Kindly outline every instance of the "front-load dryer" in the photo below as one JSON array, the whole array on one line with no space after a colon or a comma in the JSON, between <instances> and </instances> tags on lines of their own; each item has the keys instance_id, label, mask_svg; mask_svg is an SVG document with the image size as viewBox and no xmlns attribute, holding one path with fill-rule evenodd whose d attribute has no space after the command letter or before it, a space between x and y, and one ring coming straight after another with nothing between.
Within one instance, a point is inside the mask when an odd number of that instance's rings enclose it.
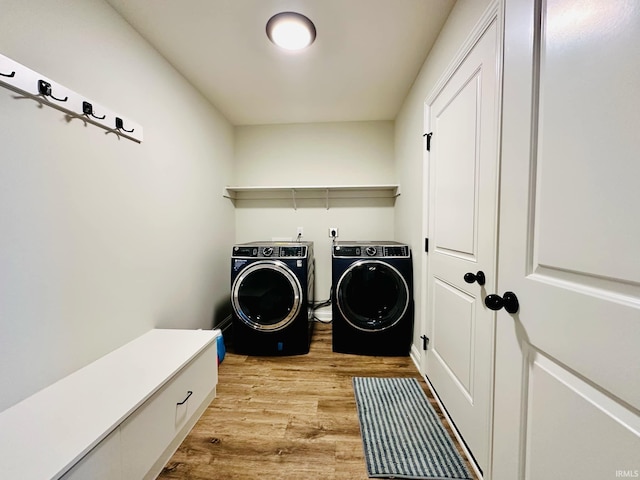
<instances>
[{"instance_id":1,"label":"front-load dryer","mask_svg":"<svg viewBox=\"0 0 640 480\"><path fill-rule=\"evenodd\" d=\"M332 312L332 343L334 352L368 355L405 356L410 353L413 332L414 314L412 257L409 245L394 242L335 242L332 247L332 293L333 297Z\"/></svg>"},{"instance_id":2,"label":"front-load dryer","mask_svg":"<svg viewBox=\"0 0 640 480\"><path fill-rule=\"evenodd\" d=\"M231 301L233 309L232 319L234 352L241 354L269 356L270 355L293 355L309 353L313 324L313 316L314 262L312 242L253 242L234 246L232 251L231 272Z\"/></svg>"}]
</instances>

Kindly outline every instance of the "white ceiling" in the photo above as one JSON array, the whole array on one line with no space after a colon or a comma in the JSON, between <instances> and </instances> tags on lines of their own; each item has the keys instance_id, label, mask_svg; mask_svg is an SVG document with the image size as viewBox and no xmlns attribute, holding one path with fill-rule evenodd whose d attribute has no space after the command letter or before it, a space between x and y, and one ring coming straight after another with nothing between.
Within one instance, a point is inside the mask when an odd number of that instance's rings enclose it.
<instances>
[{"instance_id":1,"label":"white ceiling","mask_svg":"<svg viewBox=\"0 0 640 480\"><path fill-rule=\"evenodd\" d=\"M394 119L430 49L456 0L107 0L122 16L235 125L376 120ZM310 17L317 29L316 42L302 52L292 53L283 51L269 42L265 33L265 24L271 16L282 11L295 11Z\"/></svg>"}]
</instances>

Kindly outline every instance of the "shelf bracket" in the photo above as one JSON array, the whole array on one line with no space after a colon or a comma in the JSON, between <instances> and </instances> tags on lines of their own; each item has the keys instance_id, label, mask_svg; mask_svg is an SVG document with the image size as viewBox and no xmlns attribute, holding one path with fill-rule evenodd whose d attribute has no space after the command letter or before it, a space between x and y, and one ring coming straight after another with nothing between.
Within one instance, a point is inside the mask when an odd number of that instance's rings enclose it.
<instances>
[{"instance_id":1,"label":"shelf bracket","mask_svg":"<svg viewBox=\"0 0 640 480\"><path fill-rule=\"evenodd\" d=\"M297 210L297 206L296 199L295 189L293 189L291 190L292 194L292 198L294 209L295 210Z\"/></svg>"},{"instance_id":2,"label":"shelf bracket","mask_svg":"<svg viewBox=\"0 0 640 480\"><path fill-rule=\"evenodd\" d=\"M328 188L325 190L326 194L326 210L329 210L329 188Z\"/></svg>"}]
</instances>

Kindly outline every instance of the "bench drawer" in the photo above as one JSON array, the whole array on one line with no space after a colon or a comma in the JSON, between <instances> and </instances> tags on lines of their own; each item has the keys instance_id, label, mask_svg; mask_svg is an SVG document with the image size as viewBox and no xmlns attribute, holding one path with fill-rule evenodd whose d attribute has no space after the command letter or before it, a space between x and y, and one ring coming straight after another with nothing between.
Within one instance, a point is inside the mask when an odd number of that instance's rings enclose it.
<instances>
[{"instance_id":1,"label":"bench drawer","mask_svg":"<svg viewBox=\"0 0 640 480\"><path fill-rule=\"evenodd\" d=\"M124 480L139 480L145 478L151 468L163 454L183 428L187 425L203 402L215 388L217 381L217 357L216 342L212 342L125 421L121 426L122 468Z\"/></svg>"}]
</instances>

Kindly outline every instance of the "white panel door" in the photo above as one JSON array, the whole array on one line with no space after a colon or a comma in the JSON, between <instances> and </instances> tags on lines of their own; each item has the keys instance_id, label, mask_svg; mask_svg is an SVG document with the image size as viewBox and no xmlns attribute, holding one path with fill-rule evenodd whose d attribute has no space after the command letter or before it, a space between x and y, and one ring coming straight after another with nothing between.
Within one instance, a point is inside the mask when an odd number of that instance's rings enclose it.
<instances>
[{"instance_id":1,"label":"white panel door","mask_svg":"<svg viewBox=\"0 0 640 480\"><path fill-rule=\"evenodd\" d=\"M495 20L485 31L427 109L425 116L433 133L429 164L429 184L428 231L430 246L427 281L427 335L430 339L425 362L424 371L474 456L481 469L486 469L490 459L491 401L493 382L493 343L495 314L484 306L483 301L486 291L495 287L495 268L497 201L497 133L498 129L497 28ZM482 271L487 283L465 281L465 274L476 274Z\"/></svg>"},{"instance_id":2,"label":"white panel door","mask_svg":"<svg viewBox=\"0 0 640 480\"><path fill-rule=\"evenodd\" d=\"M501 193L497 295L511 290L519 297L519 312L510 315L501 309L497 318L493 478L497 480L530 479L538 480L639 478L640 472L640 187L640 3L636 0L506 0Z\"/></svg>"}]
</instances>

